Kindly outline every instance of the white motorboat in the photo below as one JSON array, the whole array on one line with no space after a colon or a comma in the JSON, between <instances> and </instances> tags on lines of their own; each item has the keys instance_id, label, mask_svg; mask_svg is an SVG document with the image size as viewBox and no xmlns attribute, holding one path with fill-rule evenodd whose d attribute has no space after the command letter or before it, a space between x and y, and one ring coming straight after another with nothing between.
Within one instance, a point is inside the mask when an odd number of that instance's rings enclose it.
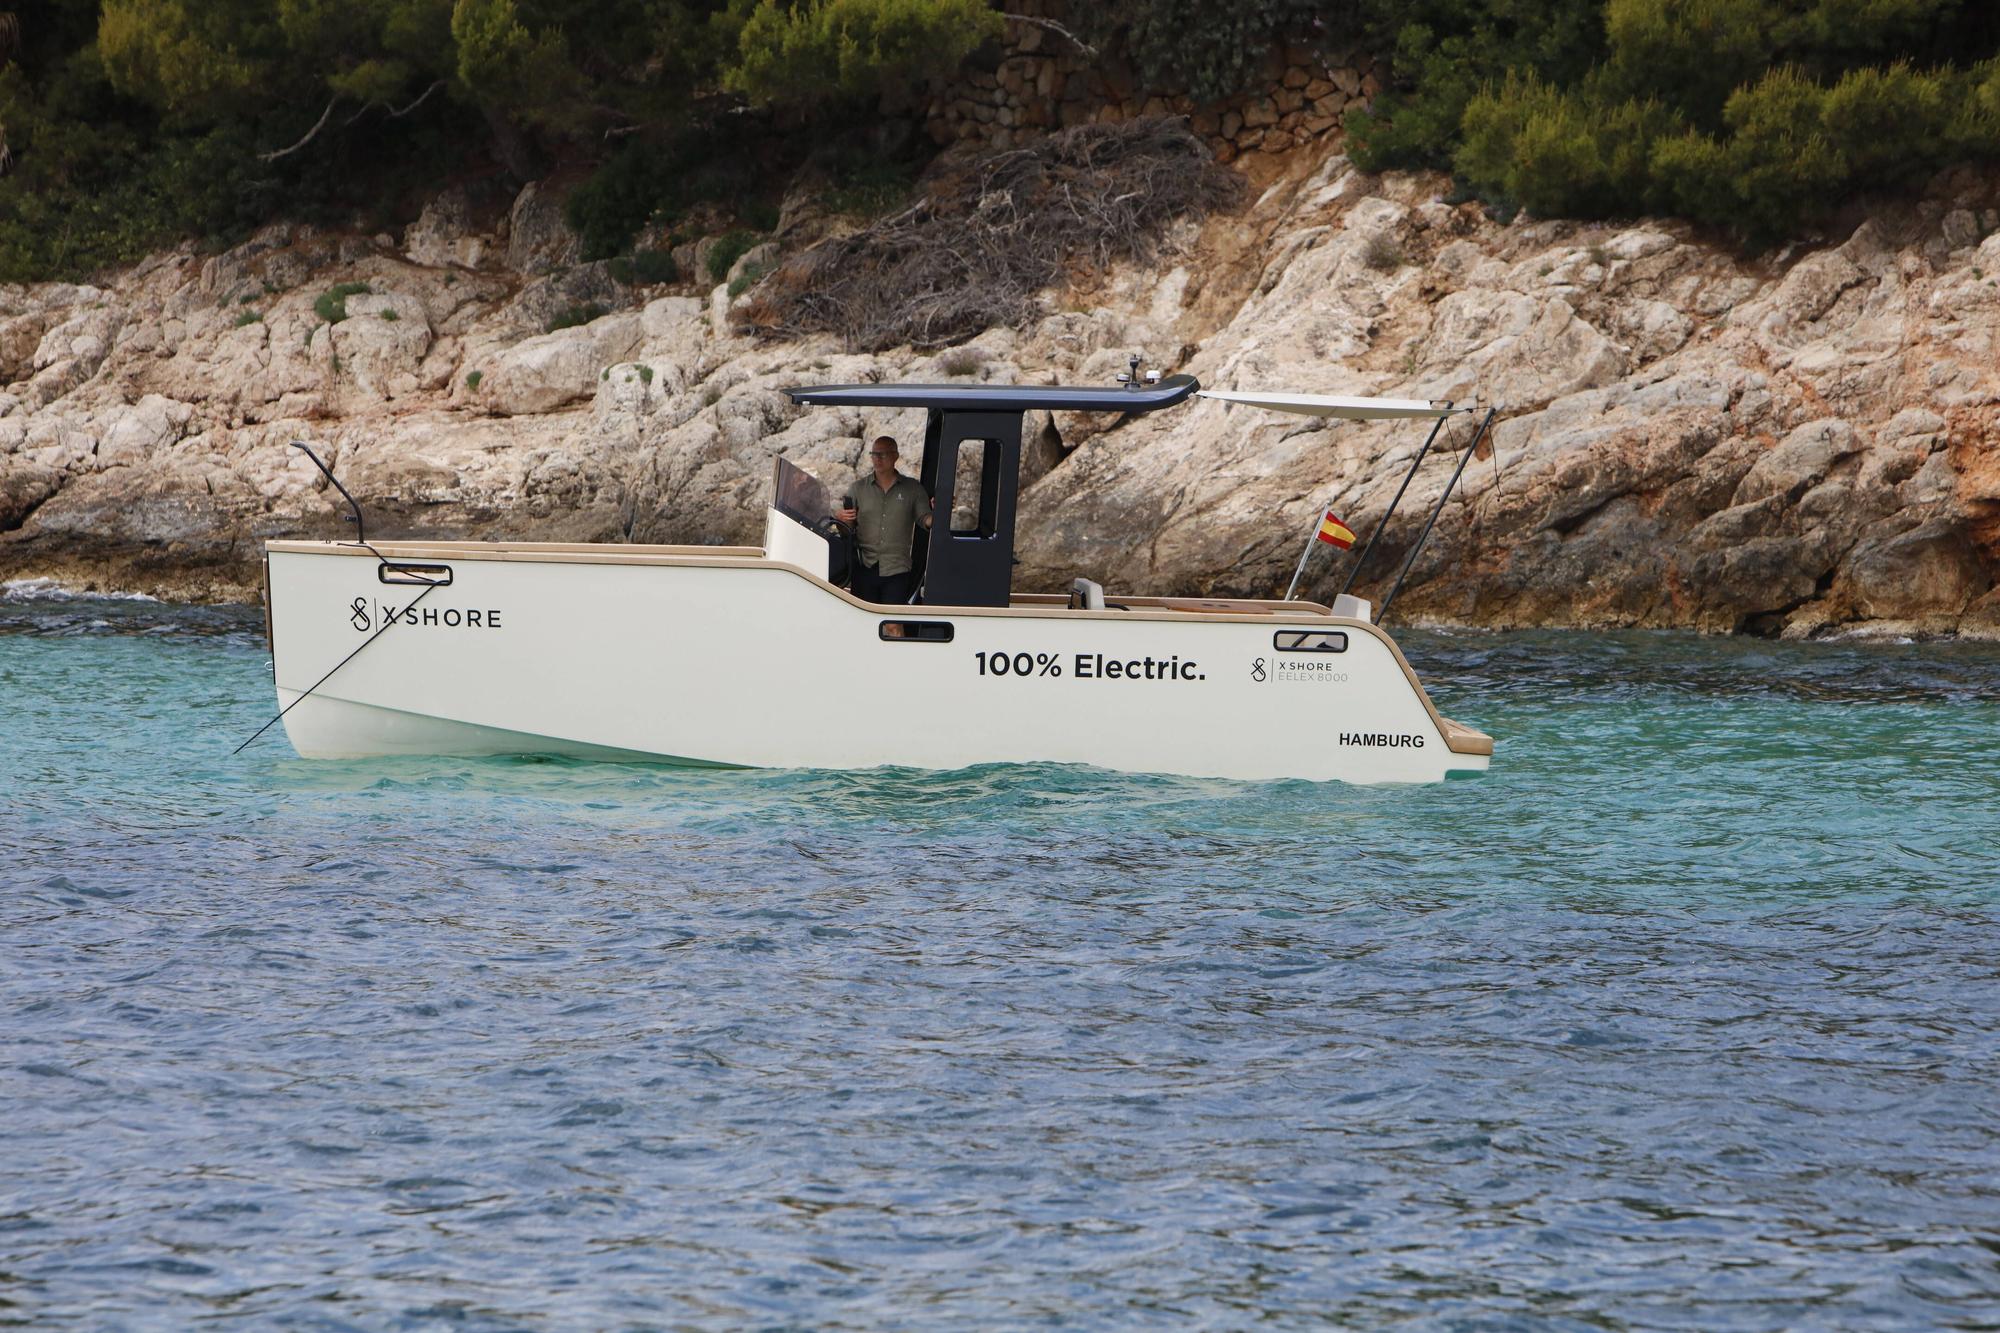
<instances>
[{"instance_id":1,"label":"white motorboat","mask_svg":"<svg viewBox=\"0 0 2000 1333\"><path fill-rule=\"evenodd\" d=\"M1022 413L1032 410L1145 412L1172 408L1200 390L1191 376L1143 383L1135 373L1122 388L860 384L791 390L797 404L919 409L928 413L921 477L936 514L911 605L869 604L839 585L848 552L824 487L780 456L761 547L366 540L356 505L356 541L274 541L267 544L266 597L280 717L301 756L564 754L717 766L952 769L986 763L1067 762L1123 770L1231 778L1419 782L1486 770L1492 739L1440 715L1397 646L1362 602L1183 598L1111 593L1082 578L1066 593L1022 593L1011 588ZM1359 419L1430 418L1433 438L1453 407L1420 401L1215 393L1206 396L1274 410Z\"/></svg>"}]
</instances>

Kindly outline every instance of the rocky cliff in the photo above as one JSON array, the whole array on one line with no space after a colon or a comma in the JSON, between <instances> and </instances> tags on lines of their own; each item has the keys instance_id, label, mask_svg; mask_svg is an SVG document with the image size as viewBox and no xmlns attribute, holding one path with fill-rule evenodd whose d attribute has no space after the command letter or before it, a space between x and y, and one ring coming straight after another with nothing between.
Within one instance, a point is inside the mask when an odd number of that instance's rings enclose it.
<instances>
[{"instance_id":1,"label":"rocky cliff","mask_svg":"<svg viewBox=\"0 0 2000 1333\"><path fill-rule=\"evenodd\" d=\"M754 544L776 453L838 484L860 467L864 438L885 430L914 447L923 424L911 415L792 409L779 390L801 382L969 377L992 382L1106 380L1134 354L1216 386L1479 400L1501 409L1491 444L1470 461L1403 593L1398 617L1483 625L1676 626L1803 635L1843 630L2000 635L2000 458L1994 416L2000 389L2000 188L1974 176L1938 181L1925 199L1879 210L1838 243L1751 259L1671 224L1498 223L1444 197L1440 178L1367 176L1318 148L1260 159L1246 208L1185 227L1162 265L1112 271L1045 295L1038 318L939 353L847 354L829 340L761 343L732 331L729 293L621 288L602 265L578 265L551 202L533 189L484 230L448 194L400 238L274 227L224 255L166 254L96 285L0 288L0 575L203 599L254 598L263 539L344 531L322 480L285 442L316 442L371 511L371 534ZM1079 573L1130 591L1268 594L1284 586L1309 521L1325 503L1365 533L1382 513L1423 436L1414 426L1326 424L1207 402L1148 417L1034 419L1023 494L1020 587L1059 587ZM1457 426L1425 463L1357 590L1381 595L1470 437ZM1330 596L1346 568L1317 556L1305 591ZM611 312L549 333L563 311Z\"/></svg>"}]
</instances>

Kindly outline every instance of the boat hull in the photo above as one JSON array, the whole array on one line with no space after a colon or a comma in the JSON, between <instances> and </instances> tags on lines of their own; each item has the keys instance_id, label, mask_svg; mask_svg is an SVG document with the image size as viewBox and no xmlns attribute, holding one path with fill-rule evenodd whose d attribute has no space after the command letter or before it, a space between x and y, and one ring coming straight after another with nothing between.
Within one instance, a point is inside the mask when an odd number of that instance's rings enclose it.
<instances>
[{"instance_id":1,"label":"boat hull","mask_svg":"<svg viewBox=\"0 0 2000 1333\"><path fill-rule=\"evenodd\" d=\"M1223 778L1421 782L1486 768L1491 740L1439 717L1391 640L1370 624L1297 609L1210 614L1141 606L1092 612L1053 606L955 608L871 606L757 549L508 547L450 543L376 546L390 561L414 567L385 576L449 577L448 586L386 582L382 561L350 543L272 543L267 562L274 668L287 733L301 756L567 754L748 767L868 768L887 764L944 770L988 763L1053 762ZM1280 647L1301 632L1320 635L1312 652Z\"/></svg>"}]
</instances>

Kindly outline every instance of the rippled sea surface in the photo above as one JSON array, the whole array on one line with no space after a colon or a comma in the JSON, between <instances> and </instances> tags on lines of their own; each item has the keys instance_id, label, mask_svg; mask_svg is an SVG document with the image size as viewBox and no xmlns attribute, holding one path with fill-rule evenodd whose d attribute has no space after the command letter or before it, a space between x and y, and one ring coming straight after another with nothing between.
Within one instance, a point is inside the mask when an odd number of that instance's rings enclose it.
<instances>
[{"instance_id":1,"label":"rippled sea surface","mask_svg":"<svg viewBox=\"0 0 2000 1333\"><path fill-rule=\"evenodd\" d=\"M847 774L705 771L559 761L301 762L276 732L230 757L273 708L260 627L248 613L16 594L0 606L0 1318L45 1327L390 1329L1123 1326L1605 1329L2000 1328L2000 649L1967 645L1783 645L1656 635L1405 635L1443 710L1500 738L1490 776L1418 789L1202 782L1053 767Z\"/></svg>"}]
</instances>

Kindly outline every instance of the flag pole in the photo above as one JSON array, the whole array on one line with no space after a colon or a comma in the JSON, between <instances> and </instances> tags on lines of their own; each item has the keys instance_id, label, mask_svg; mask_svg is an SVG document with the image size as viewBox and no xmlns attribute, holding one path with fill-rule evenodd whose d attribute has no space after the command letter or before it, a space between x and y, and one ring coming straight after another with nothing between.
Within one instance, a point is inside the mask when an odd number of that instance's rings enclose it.
<instances>
[{"instance_id":1,"label":"flag pole","mask_svg":"<svg viewBox=\"0 0 2000 1333\"><path fill-rule=\"evenodd\" d=\"M1300 556L1284 600L1291 601L1307 561L1318 538L1319 529L1327 511L1324 506L1315 511L1316 516Z\"/></svg>"}]
</instances>

